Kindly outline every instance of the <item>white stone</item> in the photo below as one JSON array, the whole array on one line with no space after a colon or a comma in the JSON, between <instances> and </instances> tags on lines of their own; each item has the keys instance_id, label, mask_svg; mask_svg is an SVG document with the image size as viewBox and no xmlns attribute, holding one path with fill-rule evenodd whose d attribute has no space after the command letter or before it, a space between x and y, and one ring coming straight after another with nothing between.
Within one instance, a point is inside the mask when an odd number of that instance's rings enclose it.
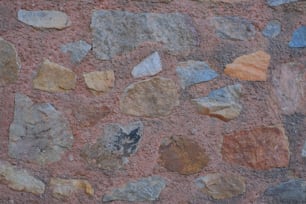
<instances>
[{"instance_id":1,"label":"white stone","mask_svg":"<svg viewBox=\"0 0 306 204\"><path fill-rule=\"evenodd\" d=\"M161 71L162 71L162 66L159 54L157 53L159 52L154 52L154 53L144 59L143 61L133 68L132 72L132 76L135 78L138 78L147 76L151 76L155 75Z\"/></svg>"}]
</instances>

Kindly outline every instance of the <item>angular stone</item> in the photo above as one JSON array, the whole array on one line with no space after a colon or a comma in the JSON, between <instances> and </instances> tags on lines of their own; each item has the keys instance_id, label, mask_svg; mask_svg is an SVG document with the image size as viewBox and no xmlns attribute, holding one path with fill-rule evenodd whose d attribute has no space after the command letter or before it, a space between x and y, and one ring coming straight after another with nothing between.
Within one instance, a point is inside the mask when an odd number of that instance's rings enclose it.
<instances>
[{"instance_id":1,"label":"angular stone","mask_svg":"<svg viewBox=\"0 0 306 204\"><path fill-rule=\"evenodd\" d=\"M79 41L65 44L61 46L61 51L65 53L70 53L71 56L70 57L71 62L76 64L81 62L90 50L91 49L91 45L86 42L82 40Z\"/></svg>"},{"instance_id":2,"label":"angular stone","mask_svg":"<svg viewBox=\"0 0 306 204\"><path fill-rule=\"evenodd\" d=\"M81 154L89 163L94 165L101 169L108 170L113 170L121 168L129 157L137 151L138 145L142 137L143 133L143 125L140 121L131 123L125 127L118 124L110 124L105 127L101 135L98 139L96 143L92 145L85 145Z\"/></svg>"},{"instance_id":3,"label":"angular stone","mask_svg":"<svg viewBox=\"0 0 306 204\"><path fill-rule=\"evenodd\" d=\"M0 86L2 86L16 82L18 78L18 73L21 67L20 64L18 56L15 48L14 45L5 40L0 37Z\"/></svg>"},{"instance_id":4,"label":"angular stone","mask_svg":"<svg viewBox=\"0 0 306 204\"><path fill-rule=\"evenodd\" d=\"M268 22L266 26L262 32L264 36L269 38L273 38L279 35L281 31L281 23L277 20L272 20Z\"/></svg>"},{"instance_id":5,"label":"angular stone","mask_svg":"<svg viewBox=\"0 0 306 204\"><path fill-rule=\"evenodd\" d=\"M164 116L170 114L172 110L175 106L179 105L179 95L175 84L172 80L160 77L154 77L154 78L134 83L128 86L125 90L120 99L120 108L123 113L136 116L144 116L153 117Z\"/></svg>"},{"instance_id":6,"label":"angular stone","mask_svg":"<svg viewBox=\"0 0 306 204\"><path fill-rule=\"evenodd\" d=\"M233 85L221 88L213 91L206 97L191 100L197 105L198 112L202 114L207 115L218 118L224 121L228 121L234 119L239 116L240 113L242 109L242 105L239 102L240 97L242 93L242 86L239 84L235 84L237 85Z\"/></svg>"},{"instance_id":7,"label":"angular stone","mask_svg":"<svg viewBox=\"0 0 306 204\"><path fill-rule=\"evenodd\" d=\"M274 126L272 127L259 127L249 130L244 130L237 132L224 136L222 148L222 154L224 160L230 163L236 164L258 170L267 170L273 168L287 167L289 163L289 144L287 136L285 135L283 127L279 126Z\"/></svg>"},{"instance_id":8,"label":"angular stone","mask_svg":"<svg viewBox=\"0 0 306 204\"><path fill-rule=\"evenodd\" d=\"M271 6L277 6L290 3L300 1L298 0L267 0L268 5Z\"/></svg>"},{"instance_id":9,"label":"angular stone","mask_svg":"<svg viewBox=\"0 0 306 204\"><path fill-rule=\"evenodd\" d=\"M159 52L155 52L149 56L142 61L141 63L134 67L132 71L132 75L134 78L138 78L148 76L152 76L162 71L162 66L159 54L157 53Z\"/></svg>"},{"instance_id":10,"label":"angular stone","mask_svg":"<svg viewBox=\"0 0 306 204\"><path fill-rule=\"evenodd\" d=\"M230 76L230 77L237 78L241 80L254 81L266 81L267 79L267 70L269 66L270 60L271 58L269 54L263 51L258 51L256 52L248 55L244 55L239 57L235 59L233 63L231 64L226 65L226 67L224 71L224 73Z\"/></svg>"},{"instance_id":11,"label":"angular stone","mask_svg":"<svg viewBox=\"0 0 306 204\"><path fill-rule=\"evenodd\" d=\"M292 38L290 42L289 43L289 47L296 48L302 48L306 47L306 26L302 26L298 28L294 31L294 32L292 36Z\"/></svg>"},{"instance_id":12,"label":"angular stone","mask_svg":"<svg viewBox=\"0 0 306 204\"><path fill-rule=\"evenodd\" d=\"M64 92L75 88L76 84L76 78L77 78L75 73L69 69L55 63L53 63L48 60L44 60L34 80L33 81L33 88L49 92Z\"/></svg>"},{"instance_id":13,"label":"angular stone","mask_svg":"<svg viewBox=\"0 0 306 204\"><path fill-rule=\"evenodd\" d=\"M215 199L227 199L244 193L246 189L245 181L244 177L232 174L220 174L216 173L218 174L209 174L204 177L201 177L196 180L196 184L201 188L203 192L211 196Z\"/></svg>"},{"instance_id":14,"label":"angular stone","mask_svg":"<svg viewBox=\"0 0 306 204\"><path fill-rule=\"evenodd\" d=\"M72 146L73 140L73 135L68 122L63 115L58 111L49 103L35 104L32 102L30 98L22 94L15 94L15 106L14 119L9 130L9 156L18 159L35 162L41 164L52 163L60 160L64 152Z\"/></svg>"},{"instance_id":15,"label":"angular stone","mask_svg":"<svg viewBox=\"0 0 306 204\"><path fill-rule=\"evenodd\" d=\"M197 144L190 140L185 138L172 138L164 144L161 144L159 151L160 155L160 164L167 169L171 171L177 172L184 175L189 175L193 174L198 173L209 163L209 159L204 149Z\"/></svg>"},{"instance_id":16,"label":"angular stone","mask_svg":"<svg viewBox=\"0 0 306 204\"><path fill-rule=\"evenodd\" d=\"M186 88L187 87L198 83L210 81L218 76L218 73L212 69L210 67L206 62L189 60L189 61L179 63L176 69L176 72L180 79L180 84L182 88Z\"/></svg>"},{"instance_id":17,"label":"angular stone","mask_svg":"<svg viewBox=\"0 0 306 204\"><path fill-rule=\"evenodd\" d=\"M212 23L215 27L216 31L216 34L221 38L233 40L242 40L242 41L251 39L255 37L256 31L254 26L251 22L246 19L235 16L220 16L216 17L212 17Z\"/></svg>"},{"instance_id":18,"label":"angular stone","mask_svg":"<svg viewBox=\"0 0 306 204\"><path fill-rule=\"evenodd\" d=\"M108 70L106 71L96 71L88 73L84 73L83 75L87 86L94 94L105 93L109 92L114 86L115 78L114 72L112 70Z\"/></svg>"},{"instance_id":19,"label":"angular stone","mask_svg":"<svg viewBox=\"0 0 306 204\"><path fill-rule=\"evenodd\" d=\"M49 10L30 11L24 10L23 11L22 9L18 11L18 20L28 25L38 28L48 28L63 29L70 26L71 25L71 21L70 21L68 16L64 13L59 11Z\"/></svg>"},{"instance_id":20,"label":"angular stone","mask_svg":"<svg viewBox=\"0 0 306 204\"><path fill-rule=\"evenodd\" d=\"M108 202L118 200L122 201L139 202L153 201L158 199L161 192L165 187L166 186L166 182L162 177L158 176L150 176L152 177L142 178L136 181L129 182L120 188L116 189L115 189L110 193L103 196L103 202Z\"/></svg>"},{"instance_id":21,"label":"angular stone","mask_svg":"<svg viewBox=\"0 0 306 204\"><path fill-rule=\"evenodd\" d=\"M45 185L43 182L29 174L27 170L23 169L20 169L15 166L12 165L8 162L1 160L0 161L0 182L6 184L10 188L14 190L21 191L29 192L34 194L39 195L43 194L45 190Z\"/></svg>"},{"instance_id":22,"label":"angular stone","mask_svg":"<svg viewBox=\"0 0 306 204\"><path fill-rule=\"evenodd\" d=\"M174 52L188 51L199 44L198 40L198 36L192 22L191 18L186 15L178 13L161 14L155 13L132 13L125 11L117 11L102 10L98 11L95 11L92 16L91 27L93 34L93 50L97 58L103 60L107 60L111 59L117 55L120 55L135 48L142 43L147 42L155 42L162 43L167 50Z\"/></svg>"}]
</instances>

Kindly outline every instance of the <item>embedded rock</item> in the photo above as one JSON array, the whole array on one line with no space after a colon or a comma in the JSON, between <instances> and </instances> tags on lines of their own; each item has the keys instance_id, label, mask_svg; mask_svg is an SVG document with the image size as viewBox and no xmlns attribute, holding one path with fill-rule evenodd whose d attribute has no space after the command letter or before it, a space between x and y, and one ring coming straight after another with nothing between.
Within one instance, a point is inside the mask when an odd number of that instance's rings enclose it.
<instances>
[{"instance_id":1,"label":"embedded rock","mask_svg":"<svg viewBox=\"0 0 306 204\"><path fill-rule=\"evenodd\" d=\"M296 48L302 48L306 47L306 26L302 26L300 27L293 32L295 33L293 33L291 41L289 43L289 47Z\"/></svg>"},{"instance_id":2,"label":"embedded rock","mask_svg":"<svg viewBox=\"0 0 306 204\"><path fill-rule=\"evenodd\" d=\"M91 49L91 45L86 42L82 40L79 41L65 44L61 46L61 51L65 53L70 53L71 56L70 57L71 62L76 64L81 62L90 50Z\"/></svg>"},{"instance_id":3,"label":"embedded rock","mask_svg":"<svg viewBox=\"0 0 306 204\"><path fill-rule=\"evenodd\" d=\"M155 52L149 56L142 61L141 63L134 67L132 71L132 75L134 78L138 78L148 76L152 76L162 71L162 66L159 54L157 53L159 52Z\"/></svg>"},{"instance_id":4,"label":"embedded rock","mask_svg":"<svg viewBox=\"0 0 306 204\"><path fill-rule=\"evenodd\" d=\"M272 20L271 22L270 20L262 32L264 36L269 38L273 38L279 35L281 31L281 23L277 20Z\"/></svg>"},{"instance_id":5,"label":"embedded rock","mask_svg":"<svg viewBox=\"0 0 306 204\"><path fill-rule=\"evenodd\" d=\"M268 5L271 6L280 6L281 5L290 3L300 1L298 0L267 0Z\"/></svg>"},{"instance_id":6,"label":"embedded rock","mask_svg":"<svg viewBox=\"0 0 306 204\"><path fill-rule=\"evenodd\" d=\"M111 90L114 86L115 78L114 72L112 70L109 70L105 71L96 71L88 73L84 73L83 75L87 86L94 94L105 93L106 93Z\"/></svg>"}]
</instances>

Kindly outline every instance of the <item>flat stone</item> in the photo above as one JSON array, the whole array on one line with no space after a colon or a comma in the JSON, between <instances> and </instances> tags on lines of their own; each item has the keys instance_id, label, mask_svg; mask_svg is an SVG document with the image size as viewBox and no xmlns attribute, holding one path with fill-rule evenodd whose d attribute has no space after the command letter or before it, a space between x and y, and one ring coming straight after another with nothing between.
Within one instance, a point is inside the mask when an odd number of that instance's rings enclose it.
<instances>
[{"instance_id":1,"label":"flat stone","mask_svg":"<svg viewBox=\"0 0 306 204\"><path fill-rule=\"evenodd\" d=\"M85 57L90 50L91 49L91 45L86 42L82 40L79 41L65 44L61 46L61 51L65 53L69 53L71 55L70 58L71 62L77 64L81 62Z\"/></svg>"},{"instance_id":2,"label":"flat stone","mask_svg":"<svg viewBox=\"0 0 306 204\"><path fill-rule=\"evenodd\" d=\"M96 71L88 73L84 73L83 75L87 86L94 94L105 93L109 92L114 86L115 80L115 76L113 71L112 70L109 70L105 71Z\"/></svg>"},{"instance_id":3,"label":"flat stone","mask_svg":"<svg viewBox=\"0 0 306 204\"><path fill-rule=\"evenodd\" d=\"M120 99L120 108L122 112L129 115L138 116L144 116L153 117L164 116L170 114L172 110L175 106L179 105L179 95L175 83L170 79L159 77L154 77L154 78L134 83L128 86L125 90Z\"/></svg>"},{"instance_id":4,"label":"flat stone","mask_svg":"<svg viewBox=\"0 0 306 204\"><path fill-rule=\"evenodd\" d=\"M217 17L213 17L212 19L212 23L214 26L216 30L216 34L221 38L233 40L240 40L244 41L245 40L249 40L255 37L256 32L255 27L249 20L240 17L234 16L219 16Z\"/></svg>"},{"instance_id":5,"label":"flat stone","mask_svg":"<svg viewBox=\"0 0 306 204\"><path fill-rule=\"evenodd\" d=\"M270 62L271 58L269 54L263 51L258 51L256 52L248 55L244 55L239 57L235 59L233 63L226 65L226 67L224 71L225 74L233 78L236 78L241 80L254 81L266 81L267 79L267 72Z\"/></svg>"},{"instance_id":6,"label":"flat stone","mask_svg":"<svg viewBox=\"0 0 306 204\"><path fill-rule=\"evenodd\" d=\"M30 98L22 94L15 94L15 106L14 119L9 128L9 156L18 159L35 162L41 164L52 163L60 160L64 152L71 148L73 141L73 135L68 122L62 113L57 110L49 103L35 104L32 102Z\"/></svg>"},{"instance_id":7,"label":"flat stone","mask_svg":"<svg viewBox=\"0 0 306 204\"><path fill-rule=\"evenodd\" d=\"M268 5L271 6L279 6L285 4L291 3L299 1L300 0L267 0Z\"/></svg>"},{"instance_id":8,"label":"flat stone","mask_svg":"<svg viewBox=\"0 0 306 204\"><path fill-rule=\"evenodd\" d=\"M242 86L239 84L235 84L237 85L233 85L214 90L206 97L198 98L199 99L194 99L191 101L197 105L197 109L200 114L208 115L212 117L215 117L222 120L227 122L228 121L234 119L239 116L242 109L242 105L239 102L240 97L242 93Z\"/></svg>"},{"instance_id":9,"label":"flat stone","mask_svg":"<svg viewBox=\"0 0 306 204\"><path fill-rule=\"evenodd\" d=\"M70 21L68 16L64 13L59 11L49 10L28 11L22 9L18 11L18 20L28 25L32 26L36 28L48 28L63 29L70 26L71 25L71 21Z\"/></svg>"},{"instance_id":10,"label":"flat stone","mask_svg":"<svg viewBox=\"0 0 306 204\"><path fill-rule=\"evenodd\" d=\"M294 31L294 32L292 36L292 38L290 42L289 43L289 47L296 48L302 48L306 47L306 26L302 26L298 28Z\"/></svg>"},{"instance_id":11,"label":"flat stone","mask_svg":"<svg viewBox=\"0 0 306 204\"><path fill-rule=\"evenodd\" d=\"M155 52L149 56L142 61L141 63L134 67L132 71L132 75L134 78L138 78L148 76L152 76L162 71L162 66L160 57L158 53L159 52Z\"/></svg>"},{"instance_id":12,"label":"flat stone","mask_svg":"<svg viewBox=\"0 0 306 204\"><path fill-rule=\"evenodd\" d=\"M201 172L202 169L208 164L209 160L208 156L205 152L205 149L201 148L198 144L188 139L180 137L182 138L172 138L168 141L160 146L159 150L160 156L160 164L167 169L171 171L177 172L184 175L189 175Z\"/></svg>"},{"instance_id":13,"label":"flat stone","mask_svg":"<svg viewBox=\"0 0 306 204\"><path fill-rule=\"evenodd\" d=\"M113 170L121 168L130 156L134 154L138 150L138 145L142 137L143 133L143 125L139 120L138 122L134 122L124 127L119 124L109 124L105 126L100 136L95 144L91 145L87 144L83 149L81 156L87 160L89 164L92 164L97 167L106 170Z\"/></svg>"},{"instance_id":14,"label":"flat stone","mask_svg":"<svg viewBox=\"0 0 306 204\"><path fill-rule=\"evenodd\" d=\"M24 169L17 168L17 167L12 165L8 162L6 161L0 160L0 182L5 184L10 188L17 191L22 191L29 192L34 194L39 195L43 194L45 190L45 184L41 181L28 173L28 171Z\"/></svg>"},{"instance_id":15,"label":"flat stone","mask_svg":"<svg viewBox=\"0 0 306 204\"><path fill-rule=\"evenodd\" d=\"M244 177L232 174L221 174L215 173L217 174L209 174L204 177L201 177L196 180L196 184L197 184L199 188L201 188L203 192L211 196L215 199L226 199L243 194L246 190L245 180Z\"/></svg>"},{"instance_id":16,"label":"flat stone","mask_svg":"<svg viewBox=\"0 0 306 204\"><path fill-rule=\"evenodd\" d=\"M268 170L274 168L288 167L289 161L289 144L287 136L285 134L283 127L279 126L275 126L271 127L259 127L249 130L244 130L237 132L224 136L222 148L223 161L224 160L230 163L236 164L258 170Z\"/></svg>"},{"instance_id":17,"label":"flat stone","mask_svg":"<svg viewBox=\"0 0 306 204\"><path fill-rule=\"evenodd\" d=\"M162 177L158 176L150 176L152 177L142 178L136 181L133 181L129 182L120 188L115 189L110 193L103 196L103 202L108 202L118 200L122 201L139 202L153 201L158 199L161 192L165 187L166 186L166 182Z\"/></svg>"},{"instance_id":18,"label":"flat stone","mask_svg":"<svg viewBox=\"0 0 306 204\"><path fill-rule=\"evenodd\" d=\"M179 63L176 69L177 74L180 79L180 84L182 88L186 88L187 87L198 83L210 81L218 76L218 73L212 69L210 67L206 62L189 60L189 61Z\"/></svg>"},{"instance_id":19,"label":"flat stone","mask_svg":"<svg viewBox=\"0 0 306 204\"><path fill-rule=\"evenodd\" d=\"M18 78L18 73L21 67L17 53L15 48L14 45L5 40L0 37L0 86L2 86L16 82Z\"/></svg>"},{"instance_id":20,"label":"flat stone","mask_svg":"<svg viewBox=\"0 0 306 204\"><path fill-rule=\"evenodd\" d=\"M269 21L262 32L264 36L270 38L274 38L280 34L281 30L281 23L277 20L273 20Z\"/></svg>"},{"instance_id":21,"label":"flat stone","mask_svg":"<svg viewBox=\"0 0 306 204\"><path fill-rule=\"evenodd\" d=\"M162 43L166 49L175 53L183 51L187 51L199 45L198 36L189 16L178 13L161 14L155 13L133 13L125 11L120 11L100 10L94 12L92 16L91 27L93 34L93 50L97 58L103 60L109 60L116 56L132 50L144 42L153 42Z\"/></svg>"},{"instance_id":22,"label":"flat stone","mask_svg":"<svg viewBox=\"0 0 306 204\"><path fill-rule=\"evenodd\" d=\"M76 85L76 78L77 78L75 73L69 69L55 63L51 62L48 60L44 60L34 80L33 81L33 87L40 90L50 92L65 92L69 90L74 89Z\"/></svg>"}]
</instances>

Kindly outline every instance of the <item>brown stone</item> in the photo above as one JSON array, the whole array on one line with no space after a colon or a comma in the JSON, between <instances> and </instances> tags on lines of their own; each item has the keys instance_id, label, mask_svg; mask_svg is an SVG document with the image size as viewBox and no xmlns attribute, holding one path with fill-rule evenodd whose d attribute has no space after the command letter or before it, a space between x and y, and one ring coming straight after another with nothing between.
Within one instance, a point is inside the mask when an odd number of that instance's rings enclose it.
<instances>
[{"instance_id":1,"label":"brown stone","mask_svg":"<svg viewBox=\"0 0 306 204\"><path fill-rule=\"evenodd\" d=\"M88 73L84 73L83 75L87 86L94 94L105 93L111 90L114 86L115 78L114 73L112 70L108 70L106 71L96 71Z\"/></svg>"},{"instance_id":2,"label":"brown stone","mask_svg":"<svg viewBox=\"0 0 306 204\"><path fill-rule=\"evenodd\" d=\"M223 159L228 162L251 168L258 170L267 170L273 168L283 167L287 167L289 162L289 144L287 136L285 135L283 127L279 126L273 126L271 127L259 127L249 130L244 130L237 132L224 136L222 150Z\"/></svg>"},{"instance_id":3,"label":"brown stone","mask_svg":"<svg viewBox=\"0 0 306 204\"><path fill-rule=\"evenodd\" d=\"M181 138L172 138L168 141L160 146L159 152L160 154L160 164L167 169L171 171L177 172L184 175L189 175L197 173L201 171L208 163L209 159L204 149L194 142L188 139L179 137Z\"/></svg>"},{"instance_id":4,"label":"brown stone","mask_svg":"<svg viewBox=\"0 0 306 204\"><path fill-rule=\"evenodd\" d=\"M226 65L226 67L224 71L224 73L230 76L230 77L237 78L241 80L254 81L266 81L267 79L267 70L269 66L270 60L270 55L263 51L258 51L256 52L248 55L244 55L239 57L235 59L233 63L231 64Z\"/></svg>"}]
</instances>

